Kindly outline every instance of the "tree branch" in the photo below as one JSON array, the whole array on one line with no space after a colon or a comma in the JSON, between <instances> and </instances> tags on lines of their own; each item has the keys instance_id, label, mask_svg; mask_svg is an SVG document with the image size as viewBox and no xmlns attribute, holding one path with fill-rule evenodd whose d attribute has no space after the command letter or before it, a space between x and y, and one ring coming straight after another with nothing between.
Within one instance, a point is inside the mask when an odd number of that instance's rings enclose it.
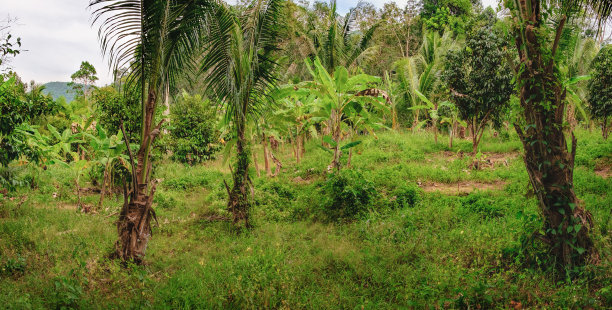
<instances>
[{"instance_id":1,"label":"tree branch","mask_svg":"<svg viewBox=\"0 0 612 310\"><path fill-rule=\"evenodd\" d=\"M560 20L556 32L555 38L552 49L551 58L547 68L548 72L551 72L554 64L554 61L556 53L565 23L567 19L568 18L564 15L563 15Z\"/></svg>"}]
</instances>

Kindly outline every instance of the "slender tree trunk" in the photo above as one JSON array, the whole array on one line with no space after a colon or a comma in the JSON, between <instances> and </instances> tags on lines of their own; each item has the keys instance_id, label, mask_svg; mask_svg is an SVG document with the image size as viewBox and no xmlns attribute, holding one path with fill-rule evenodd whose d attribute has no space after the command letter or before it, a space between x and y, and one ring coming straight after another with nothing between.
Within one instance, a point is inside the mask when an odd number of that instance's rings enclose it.
<instances>
[{"instance_id":1,"label":"slender tree trunk","mask_svg":"<svg viewBox=\"0 0 612 310\"><path fill-rule=\"evenodd\" d=\"M451 127L449 131L449 149L452 149L453 145L453 139L455 131L456 122L454 120L451 125Z\"/></svg>"},{"instance_id":2,"label":"slender tree trunk","mask_svg":"<svg viewBox=\"0 0 612 310\"><path fill-rule=\"evenodd\" d=\"M237 146L237 158L236 169L233 173L233 188L230 190L226 183L229 196L228 201L228 209L233 215L233 219L234 225L244 220L246 228L250 228L249 217L250 203L248 195L249 191L249 181L248 170L250 153L244 133L244 128L240 128L238 133Z\"/></svg>"},{"instance_id":3,"label":"slender tree trunk","mask_svg":"<svg viewBox=\"0 0 612 310\"><path fill-rule=\"evenodd\" d=\"M335 147L334 148L334 154L332 162L328 168L328 170L334 170L339 171L340 169L340 158L341 154L340 145L340 132L341 128L340 125L340 121L338 121L338 125L334 127L333 133L333 139L336 143Z\"/></svg>"},{"instance_id":4,"label":"slender tree trunk","mask_svg":"<svg viewBox=\"0 0 612 310\"><path fill-rule=\"evenodd\" d=\"M260 169L257 161L256 152L253 152L253 161L256 171L258 177L260 177L261 176L260 171Z\"/></svg>"},{"instance_id":5,"label":"slender tree trunk","mask_svg":"<svg viewBox=\"0 0 612 310\"><path fill-rule=\"evenodd\" d=\"M107 184L109 184L108 177L109 179L109 172L108 174L110 163L110 159L106 164L104 172L102 188L100 197L98 205L98 209L100 209L102 206L104 198L106 192Z\"/></svg>"},{"instance_id":6,"label":"slender tree trunk","mask_svg":"<svg viewBox=\"0 0 612 310\"><path fill-rule=\"evenodd\" d=\"M395 105L392 109L392 128L395 132L396 131L399 129L397 118L397 111L395 107Z\"/></svg>"},{"instance_id":7,"label":"slender tree trunk","mask_svg":"<svg viewBox=\"0 0 612 310\"><path fill-rule=\"evenodd\" d=\"M347 167L351 168L349 167L351 167L352 153L352 149L353 148L349 149L349 152L347 162Z\"/></svg>"},{"instance_id":8,"label":"slender tree trunk","mask_svg":"<svg viewBox=\"0 0 612 310\"><path fill-rule=\"evenodd\" d=\"M438 142L438 135L437 124L437 120L432 120L434 133L434 139L436 145Z\"/></svg>"},{"instance_id":9,"label":"slender tree trunk","mask_svg":"<svg viewBox=\"0 0 612 310\"><path fill-rule=\"evenodd\" d=\"M472 153L474 156L477 152L477 148L478 144L477 141L477 137L476 122L475 117L470 124L470 128L472 139L472 146L473 148Z\"/></svg>"},{"instance_id":10,"label":"slender tree trunk","mask_svg":"<svg viewBox=\"0 0 612 310\"><path fill-rule=\"evenodd\" d=\"M572 134L571 149L568 145L563 130L563 118L566 92L554 71L554 59L566 18L562 16L551 50L539 36L546 26L542 19L540 1L533 1L532 6L521 0L519 13L523 21L516 28L517 47L522 68L518 80L525 124L524 128L515 123L515 128L525 148L524 160L531 184L538 199L541 213L544 219L543 234L535 235L550 246L551 252L559 265L569 266L599 261L599 257L589 233L594 223L591 214L583 208L574 191L573 184L573 173L576 148L576 137Z\"/></svg>"},{"instance_id":11,"label":"slender tree trunk","mask_svg":"<svg viewBox=\"0 0 612 310\"><path fill-rule=\"evenodd\" d=\"M300 136L296 136L296 164L298 164L299 166L300 162L302 149L300 142L301 144L301 141Z\"/></svg>"},{"instance_id":12,"label":"slender tree trunk","mask_svg":"<svg viewBox=\"0 0 612 310\"><path fill-rule=\"evenodd\" d=\"M302 160L304 158L305 150L305 134L303 133L300 137L301 142L300 143L301 147L300 152Z\"/></svg>"},{"instance_id":13,"label":"slender tree trunk","mask_svg":"<svg viewBox=\"0 0 612 310\"><path fill-rule=\"evenodd\" d=\"M263 147L264 159L264 163L266 174L268 177L271 176L271 170L269 160L270 156L269 153L268 144L268 140L264 132L263 134L263 138L262 143Z\"/></svg>"},{"instance_id":14,"label":"slender tree trunk","mask_svg":"<svg viewBox=\"0 0 612 310\"><path fill-rule=\"evenodd\" d=\"M608 122L608 116L604 117L602 128L602 135L604 140L607 140L608 138L609 129Z\"/></svg>"}]
</instances>

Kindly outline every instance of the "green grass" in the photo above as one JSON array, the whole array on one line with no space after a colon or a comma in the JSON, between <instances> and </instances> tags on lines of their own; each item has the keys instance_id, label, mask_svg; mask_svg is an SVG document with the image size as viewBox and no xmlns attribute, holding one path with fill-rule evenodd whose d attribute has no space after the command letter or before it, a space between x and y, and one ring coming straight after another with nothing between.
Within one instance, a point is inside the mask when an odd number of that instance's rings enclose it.
<instances>
[{"instance_id":1,"label":"green grass","mask_svg":"<svg viewBox=\"0 0 612 310\"><path fill-rule=\"evenodd\" d=\"M576 193L593 215L596 226L593 235L602 256L602 264L578 270L579 276L571 281L551 268L543 246L528 237L541 226L535 199L526 195L529 182L520 156L509 157L507 164L476 170L469 169L470 158L453 155L472 150L469 140L457 141L451 150L443 136L437 146L429 133L380 133L378 139L368 138L353 151L352 166L377 189L367 211L357 215L356 219L338 223L326 222L320 213L325 196L326 168L331 159L329 154L316 147L317 141L309 141L304 160L297 166L288 145L277 153L284 165L283 172L274 179L253 176L255 188L252 231L238 231L226 222L208 221L210 214L226 215L223 179L230 180L227 165L220 160L193 167L170 162L159 164L155 177L161 179L154 205L159 221L148 249L144 266L123 266L108 258L116 241L115 215L122 202L121 197L109 196L96 214L77 213L72 173L56 165L46 170L20 169L19 178L37 181L35 190L21 187L8 198L0 198L0 303L6 308L143 308L323 308L327 309L348 308L374 309L389 308L508 308L518 303L529 308L587 308L604 309L612 306L612 244L609 231L612 179L604 179L594 173L595 161L612 156L612 141L603 142L598 134L580 131L575 176ZM505 185L498 189L457 196L419 190L416 203L398 207L397 196L404 188L414 187L419 183L494 182L502 179ZM521 145L513 133L507 141L486 134L480 148L482 153L520 153ZM99 196L91 193L83 198L86 203L96 205ZM85 176L82 186L90 186Z\"/></svg>"}]
</instances>

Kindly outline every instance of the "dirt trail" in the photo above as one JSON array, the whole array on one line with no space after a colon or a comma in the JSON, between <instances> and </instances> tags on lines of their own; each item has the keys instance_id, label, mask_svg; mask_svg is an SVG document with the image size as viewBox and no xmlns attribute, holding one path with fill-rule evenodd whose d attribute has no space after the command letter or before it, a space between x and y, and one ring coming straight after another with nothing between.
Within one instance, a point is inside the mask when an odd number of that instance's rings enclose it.
<instances>
[{"instance_id":1,"label":"dirt trail","mask_svg":"<svg viewBox=\"0 0 612 310\"><path fill-rule=\"evenodd\" d=\"M477 181L463 181L456 183L441 183L431 182L423 183L419 185L425 192L439 192L444 194L451 195L467 194L477 190L502 190L507 183L503 181L499 181L492 183L488 183Z\"/></svg>"}]
</instances>

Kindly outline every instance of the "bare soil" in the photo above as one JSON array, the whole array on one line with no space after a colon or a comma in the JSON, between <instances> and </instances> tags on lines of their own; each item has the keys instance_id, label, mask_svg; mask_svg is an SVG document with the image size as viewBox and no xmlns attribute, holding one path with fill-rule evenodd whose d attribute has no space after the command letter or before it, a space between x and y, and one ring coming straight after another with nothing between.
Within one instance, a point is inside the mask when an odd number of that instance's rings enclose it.
<instances>
[{"instance_id":1,"label":"bare soil","mask_svg":"<svg viewBox=\"0 0 612 310\"><path fill-rule=\"evenodd\" d=\"M476 181L463 181L455 183L445 183L429 182L423 183L419 185L425 192L438 192L449 195L453 195L468 194L477 190L502 190L507 183L503 181L499 181L492 183L488 183Z\"/></svg>"},{"instance_id":2,"label":"bare soil","mask_svg":"<svg viewBox=\"0 0 612 310\"><path fill-rule=\"evenodd\" d=\"M595 169L595 173L605 179L612 177L612 161L610 160L605 160L598 163L597 162Z\"/></svg>"}]
</instances>

